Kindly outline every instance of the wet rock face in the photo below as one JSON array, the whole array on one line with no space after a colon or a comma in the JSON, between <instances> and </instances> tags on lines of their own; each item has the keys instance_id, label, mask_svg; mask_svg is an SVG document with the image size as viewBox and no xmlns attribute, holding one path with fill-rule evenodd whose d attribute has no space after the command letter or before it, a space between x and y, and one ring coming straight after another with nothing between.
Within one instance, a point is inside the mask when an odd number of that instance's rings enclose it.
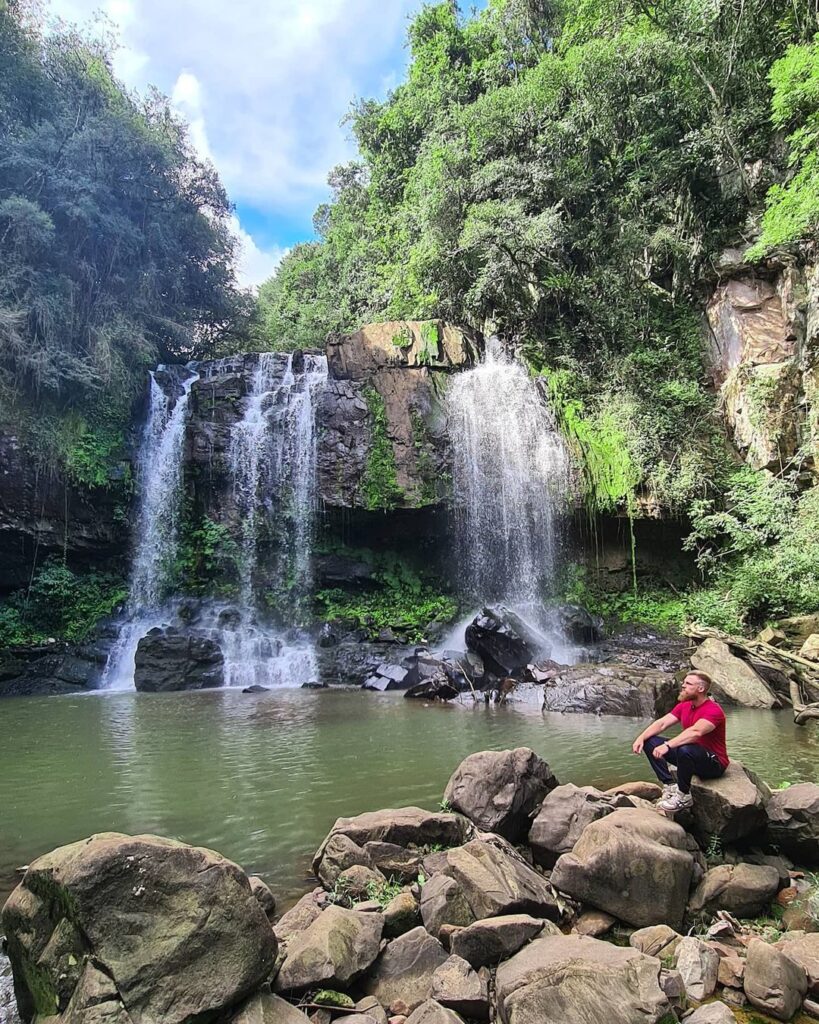
<instances>
[{"instance_id":1,"label":"wet rock face","mask_svg":"<svg viewBox=\"0 0 819 1024\"><path fill-rule=\"evenodd\" d=\"M160 692L218 687L224 685L224 658L218 643L209 637L173 627L156 627L140 640L135 657L134 685L137 690L147 692Z\"/></svg>"},{"instance_id":2,"label":"wet rock face","mask_svg":"<svg viewBox=\"0 0 819 1024\"><path fill-rule=\"evenodd\" d=\"M544 711L606 714L653 719L668 713L675 704L678 686L673 676L659 671L618 664L581 664L566 668L544 684Z\"/></svg>"},{"instance_id":3,"label":"wet rock face","mask_svg":"<svg viewBox=\"0 0 819 1024\"><path fill-rule=\"evenodd\" d=\"M367 509L414 508L438 504L445 496L449 459L445 430L446 418L441 398L447 374L472 365L479 349L477 336L439 321L371 323L352 335L330 337L327 347L329 379L317 406L317 421L320 439L318 465L319 491L326 506Z\"/></svg>"}]
</instances>

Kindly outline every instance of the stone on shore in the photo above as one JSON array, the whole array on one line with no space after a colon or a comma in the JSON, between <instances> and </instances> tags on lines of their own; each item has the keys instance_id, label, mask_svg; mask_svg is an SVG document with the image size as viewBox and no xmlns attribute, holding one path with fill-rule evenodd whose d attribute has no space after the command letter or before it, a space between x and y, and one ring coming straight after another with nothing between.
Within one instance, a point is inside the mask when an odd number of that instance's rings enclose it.
<instances>
[{"instance_id":1,"label":"stone on shore","mask_svg":"<svg viewBox=\"0 0 819 1024\"><path fill-rule=\"evenodd\" d=\"M701 780L695 776L692 780L691 791L694 801L692 811L695 832L703 839L717 837L726 845L753 835L763 829L767 822L765 807L766 793L747 772L739 761L732 761L720 778L709 780Z\"/></svg>"},{"instance_id":2,"label":"stone on shore","mask_svg":"<svg viewBox=\"0 0 819 1024\"><path fill-rule=\"evenodd\" d=\"M493 965L515 954L526 944L546 930L549 934L560 933L553 923L521 914L515 914L479 921L454 933L450 944L452 953L464 959L474 968Z\"/></svg>"},{"instance_id":3,"label":"stone on shore","mask_svg":"<svg viewBox=\"0 0 819 1024\"><path fill-rule=\"evenodd\" d=\"M759 939L752 939L748 947L744 978L744 992L751 1004L758 1009L782 1021L788 1021L800 1006L807 990L807 975L805 969L787 956L781 951Z\"/></svg>"},{"instance_id":4,"label":"stone on shore","mask_svg":"<svg viewBox=\"0 0 819 1024\"><path fill-rule=\"evenodd\" d=\"M767 804L768 836L771 842L800 863L809 866L819 865L819 784L805 782L773 792Z\"/></svg>"},{"instance_id":5,"label":"stone on shore","mask_svg":"<svg viewBox=\"0 0 819 1024\"><path fill-rule=\"evenodd\" d=\"M274 924L274 930L278 940L285 943L296 933L302 931L311 925L320 914L326 905L326 895L321 888L306 894Z\"/></svg>"},{"instance_id":6,"label":"stone on shore","mask_svg":"<svg viewBox=\"0 0 819 1024\"><path fill-rule=\"evenodd\" d=\"M671 1012L670 1005L658 982L659 962L638 952L595 939L577 936L554 935L538 938L498 968L496 978L496 995L499 1017L503 1024L588 1024L592 1022L616 1022L620 1024L656 1024Z\"/></svg>"},{"instance_id":7,"label":"stone on shore","mask_svg":"<svg viewBox=\"0 0 819 1024\"><path fill-rule=\"evenodd\" d=\"M616 923L616 918L602 911L591 909L583 912L577 920L573 929L577 934L597 938L608 933Z\"/></svg>"},{"instance_id":8,"label":"stone on shore","mask_svg":"<svg viewBox=\"0 0 819 1024\"><path fill-rule=\"evenodd\" d=\"M728 702L748 707L771 708L780 706L780 702L768 685L748 663L732 654L728 644L715 638L706 638L691 656L691 662L694 668L706 672L713 680L715 693L724 697Z\"/></svg>"},{"instance_id":9,"label":"stone on shore","mask_svg":"<svg viewBox=\"0 0 819 1024\"><path fill-rule=\"evenodd\" d=\"M388 1008L399 1002L407 1008L404 1012L411 1011L431 998L432 980L435 971L447 960L449 955L438 940L433 937L422 927L418 927L392 941L381 954L361 986L363 992L376 998L381 1005Z\"/></svg>"},{"instance_id":10,"label":"stone on shore","mask_svg":"<svg viewBox=\"0 0 819 1024\"><path fill-rule=\"evenodd\" d=\"M428 1000L416 1009L406 1020L406 1024L464 1024L463 1019L453 1010L443 1006L435 1000Z\"/></svg>"},{"instance_id":11,"label":"stone on shore","mask_svg":"<svg viewBox=\"0 0 819 1024\"><path fill-rule=\"evenodd\" d=\"M724 864L708 870L700 882L691 898L689 906L691 911L714 913L718 910L725 910L740 918L749 918L761 915L779 890L779 872L772 866L741 863L736 865Z\"/></svg>"},{"instance_id":12,"label":"stone on shore","mask_svg":"<svg viewBox=\"0 0 819 1024\"><path fill-rule=\"evenodd\" d=\"M423 887L421 893L420 910L424 926L428 932L437 938L445 926L463 927L472 924L476 919L462 887L453 878L443 874L435 874Z\"/></svg>"},{"instance_id":13,"label":"stone on shore","mask_svg":"<svg viewBox=\"0 0 819 1024\"><path fill-rule=\"evenodd\" d=\"M798 964L805 970L808 981L808 997L815 999L819 998L819 934L811 933L799 935L786 933L776 945L786 956Z\"/></svg>"},{"instance_id":14,"label":"stone on shore","mask_svg":"<svg viewBox=\"0 0 819 1024\"><path fill-rule=\"evenodd\" d=\"M262 991L250 998L229 1020L229 1024L309 1024L309 1019L304 1013L282 998L270 992Z\"/></svg>"},{"instance_id":15,"label":"stone on shore","mask_svg":"<svg viewBox=\"0 0 819 1024\"><path fill-rule=\"evenodd\" d=\"M655 670L620 664L580 664L564 668L544 684L543 697L543 712L586 713L655 719L669 712L674 705L678 687L673 675Z\"/></svg>"},{"instance_id":16,"label":"stone on shore","mask_svg":"<svg viewBox=\"0 0 819 1024\"><path fill-rule=\"evenodd\" d=\"M702 941L692 936L682 938L677 948L676 968L682 977L687 995L691 998L701 1002L710 997L716 989L719 966L719 955L715 950Z\"/></svg>"},{"instance_id":17,"label":"stone on shore","mask_svg":"<svg viewBox=\"0 0 819 1024\"><path fill-rule=\"evenodd\" d=\"M729 1007L725 1003L717 1001L709 1003L698 1008L685 1018L687 1024L736 1024L736 1017Z\"/></svg>"},{"instance_id":18,"label":"stone on shore","mask_svg":"<svg viewBox=\"0 0 819 1024\"><path fill-rule=\"evenodd\" d=\"M265 882L257 876L249 876L249 880L252 892L265 913L270 922L274 919L276 912L276 903L275 896Z\"/></svg>"},{"instance_id":19,"label":"stone on shore","mask_svg":"<svg viewBox=\"0 0 819 1024\"><path fill-rule=\"evenodd\" d=\"M421 924L421 917L419 903L409 891L404 891L397 894L384 908L384 937L389 938L394 938L411 930Z\"/></svg>"},{"instance_id":20,"label":"stone on shore","mask_svg":"<svg viewBox=\"0 0 819 1024\"><path fill-rule=\"evenodd\" d=\"M359 913L336 906L330 906L306 929L295 934L288 942L286 957L275 980L275 989L280 992L292 991L299 992L314 987L346 987L361 976L373 963L378 955L383 928L383 915L376 913Z\"/></svg>"},{"instance_id":21,"label":"stone on shore","mask_svg":"<svg viewBox=\"0 0 819 1024\"><path fill-rule=\"evenodd\" d=\"M415 807L406 807L364 813L354 817L337 819L315 856L313 862L313 871L317 874L327 845L336 835L343 834L360 847L372 842L389 843L402 847L434 845L447 847L458 846L465 842L472 831L472 827L467 819L459 814L432 812Z\"/></svg>"},{"instance_id":22,"label":"stone on shore","mask_svg":"<svg viewBox=\"0 0 819 1024\"><path fill-rule=\"evenodd\" d=\"M373 865L387 877L391 877L403 883L414 882L421 867L422 856L417 852L395 844L375 841L365 843L363 848Z\"/></svg>"},{"instance_id":23,"label":"stone on shore","mask_svg":"<svg viewBox=\"0 0 819 1024\"><path fill-rule=\"evenodd\" d=\"M547 867L552 867L560 856L571 851L587 826L593 822L611 813L619 807L633 807L631 798L620 795L607 795L592 787L578 787L572 784L556 786L543 800L540 809L531 826L528 842L536 862Z\"/></svg>"},{"instance_id":24,"label":"stone on shore","mask_svg":"<svg viewBox=\"0 0 819 1024\"><path fill-rule=\"evenodd\" d=\"M482 831L496 833L513 842L525 837L532 816L540 806L544 798L558 783L549 765L529 748L521 747L511 750L478 752L464 759L450 778L444 796L454 810L463 813Z\"/></svg>"},{"instance_id":25,"label":"stone on shore","mask_svg":"<svg viewBox=\"0 0 819 1024\"><path fill-rule=\"evenodd\" d=\"M629 939L629 945L647 955L665 959L675 952L682 938L680 934L668 926L661 924L640 929L632 933Z\"/></svg>"},{"instance_id":26,"label":"stone on shore","mask_svg":"<svg viewBox=\"0 0 819 1024\"><path fill-rule=\"evenodd\" d=\"M497 835L470 842L463 846L448 851L442 873L453 879L461 889L476 921L508 914L521 913L557 920L560 915L560 909L546 879L529 865L511 845Z\"/></svg>"},{"instance_id":27,"label":"stone on shore","mask_svg":"<svg viewBox=\"0 0 819 1024\"><path fill-rule=\"evenodd\" d=\"M486 972L479 974L467 961L456 955L452 955L433 973L432 998L444 1006L466 1017L487 1020L489 1016L489 999Z\"/></svg>"},{"instance_id":28,"label":"stone on shore","mask_svg":"<svg viewBox=\"0 0 819 1024\"><path fill-rule=\"evenodd\" d=\"M655 924L667 924L679 930L685 911L694 862L688 848L688 838L680 826L651 811L639 809L620 809L588 826L571 852L560 857L551 876L551 883L560 890L639 928Z\"/></svg>"},{"instance_id":29,"label":"stone on shore","mask_svg":"<svg viewBox=\"0 0 819 1024\"><path fill-rule=\"evenodd\" d=\"M209 850L158 837L103 833L58 849L34 861L3 909L2 922L15 975L21 1013L25 1019L66 1009L70 994L58 975L37 965L58 928L60 946L84 950L81 955L107 967L111 982L134 1024L181 1024L201 1014L218 1015L253 992L268 976L276 959L277 938L245 875L238 866ZM25 979L38 979L33 990ZM62 958L51 960L57 970Z\"/></svg>"},{"instance_id":30,"label":"stone on shore","mask_svg":"<svg viewBox=\"0 0 819 1024\"><path fill-rule=\"evenodd\" d=\"M133 1019L127 1011L111 978L88 960L79 979L64 1014L50 1019L61 1024L133 1024Z\"/></svg>"},{"instance_id":31,"label":"stone on shore","mask_svg":"<svg viewBox=\"0 0 819 1024\"><path fill-rule=\"evenodd\" d=\"M364 866L373 870L375 866L369 854L350 837L342 833L330 835L324 845L321 860L316 869L316 876L326 889L332 889L336 883L340 874L353 866Z\"/></svg>"}]
</instances>

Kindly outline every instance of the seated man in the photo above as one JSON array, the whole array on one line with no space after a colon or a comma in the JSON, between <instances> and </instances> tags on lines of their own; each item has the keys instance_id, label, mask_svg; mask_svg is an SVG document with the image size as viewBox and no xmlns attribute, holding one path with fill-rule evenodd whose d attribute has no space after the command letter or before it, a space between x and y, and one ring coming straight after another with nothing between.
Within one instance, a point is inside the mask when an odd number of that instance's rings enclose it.
<instances>
[{"instance_id":1,"label":"seated man","mask_svg":"<svg viewBox=\"0 0 819 1024\"><path fill-rule=\"evenodd\" d=\"M693 774L703 779L713 779L722 775L729 763L725 738L725 716L721 708L708 694L712 681L707 674L694 670L685 676L677 704L670 713L655 721L638 736L632 747L634 754L645 752L656 775L663 784L663 798L657 807L672 812L690 808L694 802L689 789ZM659 734L677 723L683 724L683 731L671 740ZM668 763L677 766L677 781L675 785Z\"/></svg>"}]
</instances>

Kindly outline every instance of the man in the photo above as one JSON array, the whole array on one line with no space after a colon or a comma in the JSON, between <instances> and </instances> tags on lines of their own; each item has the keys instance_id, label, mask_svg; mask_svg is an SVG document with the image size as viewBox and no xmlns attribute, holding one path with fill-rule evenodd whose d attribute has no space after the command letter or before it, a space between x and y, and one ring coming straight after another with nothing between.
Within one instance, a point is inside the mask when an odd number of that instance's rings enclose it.
<instances>
[{"instance_id":1,"label":"man","mask_svg":"<svg viewBox=\"0 0 819 1024\"><path fill-rule=\"evenodd\" d=\"M721 708L708 694L713 680L705 673L693 671L685 676L677 704L670 713L652 723L635 740L632 749L635 754L646 753L652 768L663 786L663 797L658 807L665 811L675 812L692 807L693 801L690 791L691 778L694 774L703 779L721 777L729 763L725 739L725 716ZM671 740L659 734L678 723L683 726L683 731ZM675 785L668 767L669 763L677 767L677 782Z\"/></svg>"}]
</instances>

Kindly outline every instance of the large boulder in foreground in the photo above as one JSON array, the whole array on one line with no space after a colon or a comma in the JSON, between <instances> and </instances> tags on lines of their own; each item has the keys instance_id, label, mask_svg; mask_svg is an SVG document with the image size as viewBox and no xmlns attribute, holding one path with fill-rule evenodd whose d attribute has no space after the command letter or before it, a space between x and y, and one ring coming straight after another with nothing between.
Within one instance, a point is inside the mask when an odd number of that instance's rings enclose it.
<instances>
[{"instance_id":1,"label":"large boulder in foreground","mask_svg":"<svg viewBox=\"0 0 819 1024\"><path fill-rule=\"evenodd\" d=\"M551 883L559 889L638 928L656 924L667 924L678 931L681 926L693 872L693 858L688 849L688 837L681 827L650 810L620 809L588 826L571 852L560 857L551 876Z\"/></svg>"},{"instance_id":2,"label":"large boulder in foreground","mask_svg":"<svg viewBox=\"0 0 819 1024\"><path fill-rule=\"evenodd\" d=\"M576 936L550 935L536 940L497 968L496 993L499 1016L503 1024L586 1024L611 1021L620 1024L658 1024L672 1009L658 982L660 962L633 949L627 949L592 938Z\"/></svg>"},{"instance_id":3,"label":"large boulder in foreground","mask_svg":"<svg viewBox=\"0 0 819 1024\"><path fill-rule=\"evenodd\" d=\"M707 871L691 898L690 909L696 913L703 911L713 914L718 910L725 910L739 918L749 918L758 916L766 910L779 889L779 873L775 867L768 865L754 865L747 862L734 865L728 864L719 865Z\"/></svg>"},{"instance_id":4,"label":"large boulder in foreground","mask_svg":"<svg viewBox=\"0 0 819 1024\"><path fill-rule=\"evenodd\" d=\"M759 939L752 939L749 945L743 980L744 993L754 1007L779 1020L788 1021L801 1005L807 990L807 974L802 966L789 958L781 951Z\"/></svg>"},{"instance_id":5,"label":"large boulder in foreground","mask_svg":"<svg viewBox=\"0 0 819 1024\"><path fill-rule=\"evenodd\" d=\"M655 719L669 712L676 702L678 687L673 675L658 670L618 664L580 664L565 668L544 684L543 711L570 713L589 713Z\"/></svg>"},{"instance_id":6,"label":"large boulder in foreground","mask_svg":"<svg viewBox=\"0 0 819 1024\"><path fill-rule=\"evenodd\" d=\"M577 787L571 783L554 788L544 799L539 811L531 826L528 842L536 861L546 867L552 867L562 854L570 852L588 825L622 807L633 807L631 799L621 794L605 794L592 787Z\"/></svg>"},{"instance_id":7,"label":"large boulder in foreground","mask_svg":"<svg viewBox=\"0 0 819 1024\"><path fill-rule=\"evenodd\" d=\"M213 638L169 626L153 628L139 641L135 655L134 684L138 691L161 692L220 687L224 685L224 657L219 645Z\"/></svg>"},{"instance_id":8,"label":"large boulder in foreground","mask_svg":"<svg viewBox=\"0 0 819 1024\"><path fill-rule=\"evenodd\" d=\"M691 656L691 662L694 668L706 672L713 679L715 693L724 697L728 702L748 707L769 708L780 706L780 702L768 685L748 663L734 655L727 644L715 638L707 638Z\"/></svg>"},{"instance_id":9,"label":"large boulder in foreground","mask_svg":"<svg viewBox=\"0 0 819 1024\"><path fill-rule=\"evenodd\" d=\"M389 843L402 847L444 846L449 847L461 845L473 831L468 819L456 814L432 812L415 807L405 807L364 813L354 817L338 818L314 857L313 870L317 875L328 842L332 837L342 834L361 847L370 842Z\"/></svg>"},{"instance_id":10,"label":"large boulder in foreground","mask_svg":"<svg viewBox=\"0 0 819 1024\"><path fill-rule=\"evenodd\" d=\"M382 1006L387 1007L401 1003L409 1012L431 998L434 972L450 958L440 942L434 938L421 926L404 934L390 943L378 959L362 985L364 993L375 997Z\"/></svg>"},{"instance_id":11,"label":"large boulder in foreground","mask_svg":"<svg viewBox=\"0 0 819 1024\"><path fill-rule=\"evenodd\" d=\"M384 920L380 913L359 913L336 906L329 906L304 930L299 932L289 940L285 959L275 981L275 990L300 992L315 987L346 987L358 978L372 965L379 953Z\"/></svg>"},{"instance_id":12,"label":"large boulder in foreground","mask_svg":"<svg viewBox=\"0 0 819 1024\"><path fill-rule=\"evenodd\" d=\"M104 833L53 851L33 862L5 905L2 916L20 1010L24 1019L65 1010L75 993L84 967L91 962L106 973L113 994L105 995L108 1002L120 1000L134 1024L180 1024L228 1009L253 991L270 975L278 946L271 926L242 869L214 852L164 838ZM87 975L82 985L97 985Z\"/></svg>"},{"instance_id":13,"label":"large boulder in foreground","mask_svg":"<svg viewBox=\"0 0 819 1024\"><path fill-rule=\"evenodd\" d=\"M482 831L496 833L513 842L524 837L529 828L531 817L541 804L544 798L558 783L549 765L529 748L521 747L511 750L477 752L465 758L457 768L448 782L444 796L453 809L464 814Z\"/></svg>"},{"instance_id":14,"label":"large boulder in foreground","mask_svg":"<svg viewBox=\"0 0 819 1024\"><path fill-rule=\"evenodd\" d=\"M771 796L767 804L768 836L771 842L793 858L797 863L812 866L819 865L819 785L812 783L800 783L775 792Z\"/></svg>"},{"instance_id":15,"label":"large boulder in foreground","mask_svg":"<svg viewBox=\"0 0 819 1024\"><path fill-rule=\"evenodd\" d=\"M693 820L693 829L700 839L707 841L716 835L724 844L730 844L754 835L765 827L767 820L765 805L768 793L744 768L740 761L732 761L720 778L703 781L696 776L692 779L691 790L694 801L692 810Z\"/></svg>"}]
</instances>

